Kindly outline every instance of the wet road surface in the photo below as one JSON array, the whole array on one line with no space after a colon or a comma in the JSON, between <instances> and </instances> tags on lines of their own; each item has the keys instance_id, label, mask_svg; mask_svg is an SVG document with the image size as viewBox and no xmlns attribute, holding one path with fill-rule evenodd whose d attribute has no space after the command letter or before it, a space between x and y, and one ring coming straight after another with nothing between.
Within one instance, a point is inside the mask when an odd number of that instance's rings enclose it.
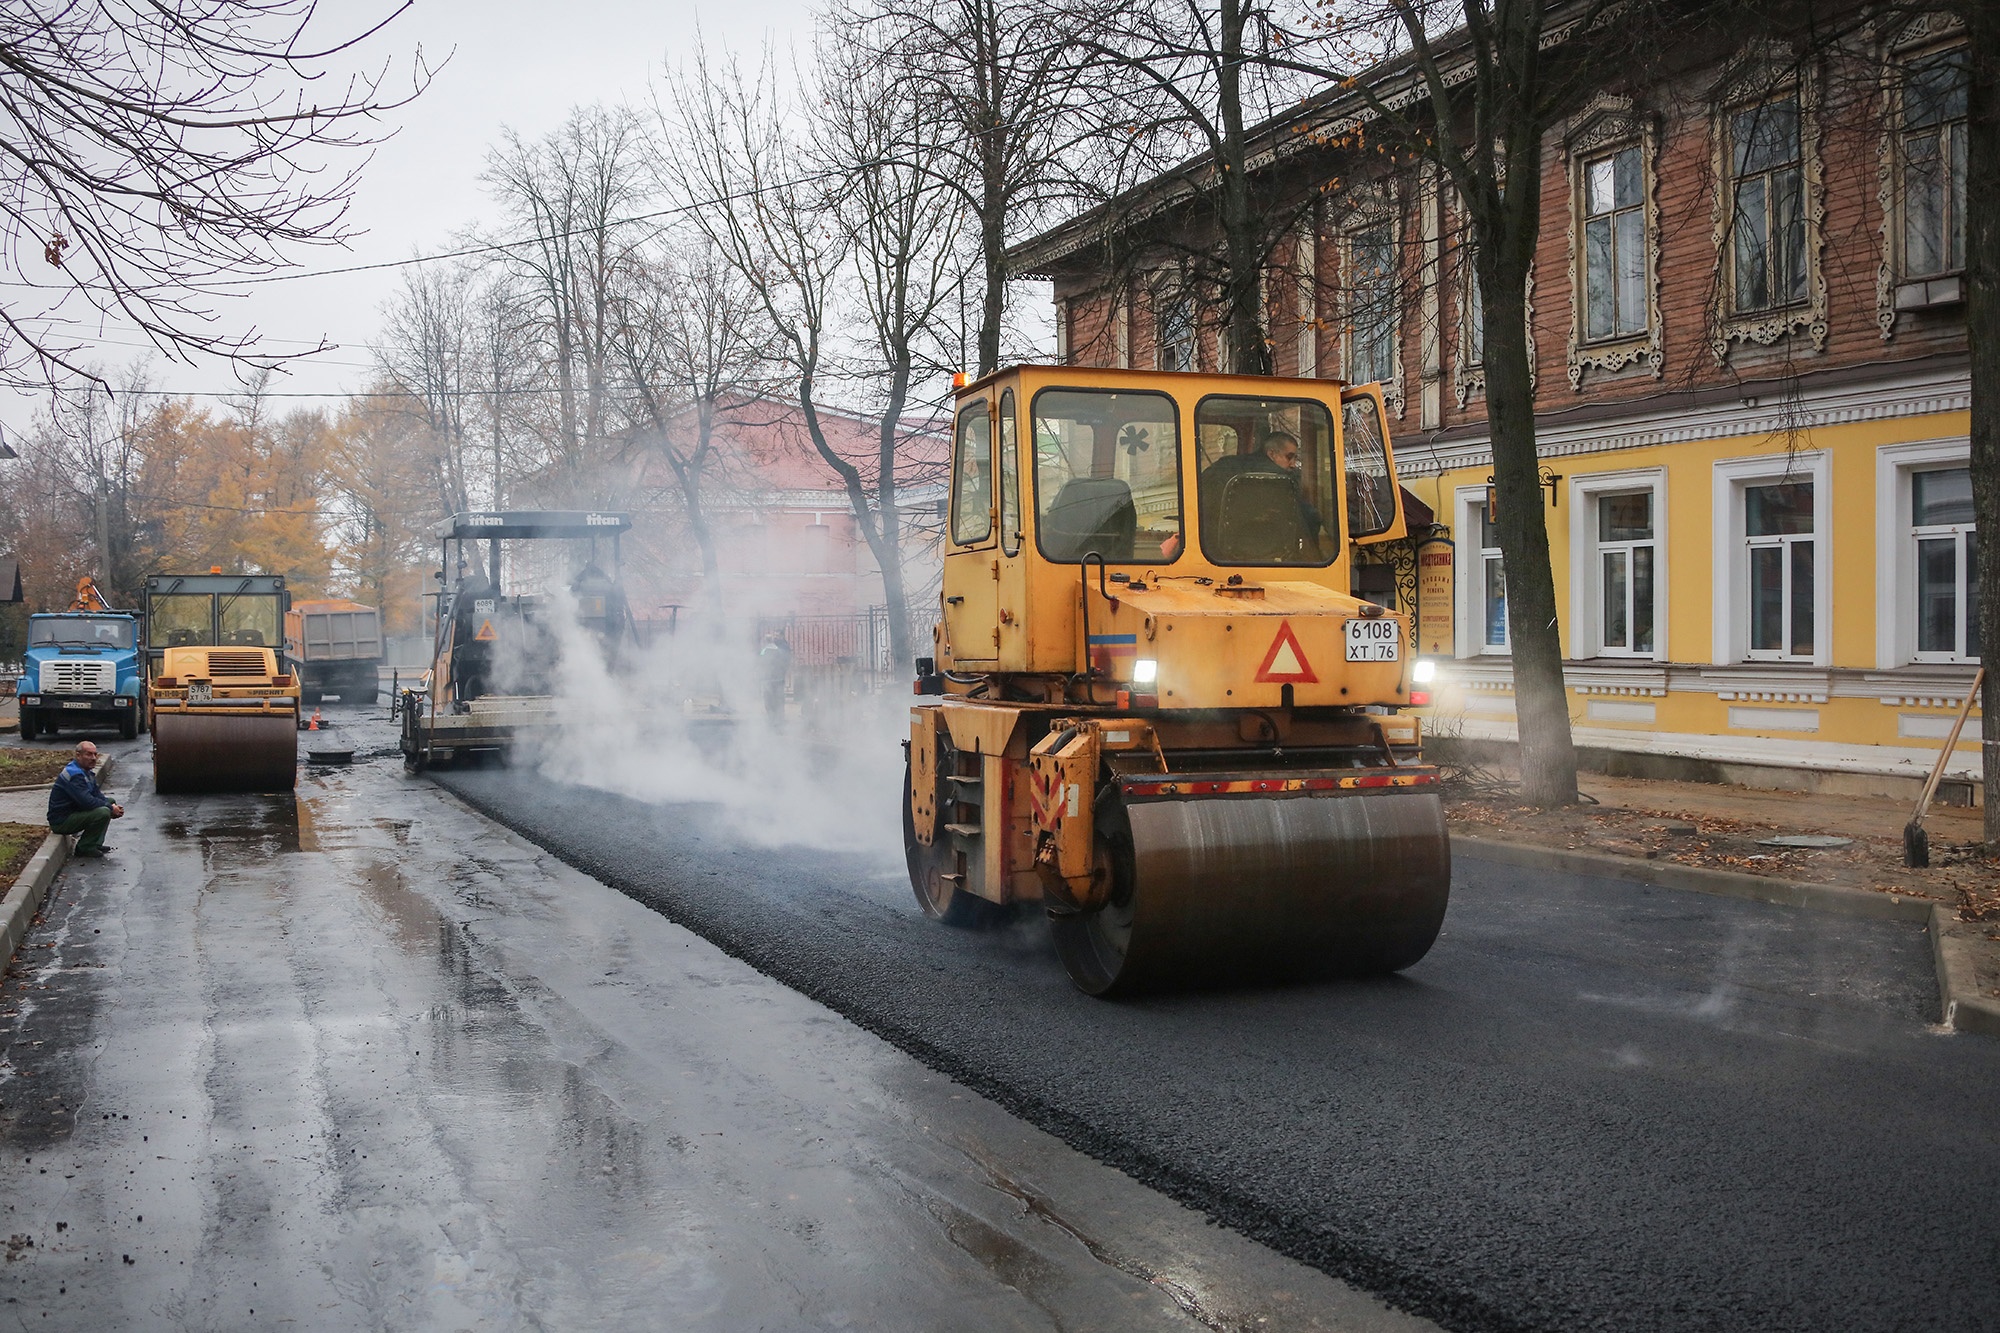
<instances>
[{"instance_id":1,"label":"wet road surface","mask_svg":"<svg viewBox=\"0 0 2000 1333\"><path fill-rule=\"evenodd\" d=\"M511 836L385 757L302 781L301 798L153 796L141 746L105 745L128 756L109 784L131 813L112 828L113 857L68 867L0 994L1 1328L707 1329L1314 1329L1401 1333L1428 1327L1219 1227L1036 1130L649 910Z\"/></svg>"},{"instance_id":2,"label":"wet road surface","mask_svg":"<svg viewBox=\"0 0 2000 1333\"><path fill-rule=\"evenodd\" d=\"M1459 1330L2000 1329L2000 1042L1939 1032L1929 941L1920 929L1593 879L1461 861L1444 936L1406 976L1369 982L1100 1002L1073 991L1037 921L982 935L949 931L917 916L894 847L861 853L746 845L740 813L697 803L648 804L512 771L471 769L436 774L438 782L563 857L1094 1155L1276 1248ZM895 792L835 785L856 825L878 825ZM766 824L782 826L785 803L772 800Z\"/></svg>"}]
</instances>

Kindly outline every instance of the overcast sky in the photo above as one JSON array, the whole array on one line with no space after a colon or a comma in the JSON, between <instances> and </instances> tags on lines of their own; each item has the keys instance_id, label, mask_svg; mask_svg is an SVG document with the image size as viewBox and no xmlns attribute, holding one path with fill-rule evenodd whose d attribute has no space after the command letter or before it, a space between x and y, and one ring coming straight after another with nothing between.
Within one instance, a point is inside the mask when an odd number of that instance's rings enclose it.
<instances>
[{"instance_id":1,"label":"overcast sky","mask_svg":"<svg viewBox=\"0 0 2000 1333\"><path fill-rule=\"evenodd\" d=\"M373 41L380 58L397 52L402 73L418 44L433 62L453 54L424 95L399 113L401 130L377 149L355 195L350 221L362 232L347 251L314 248L297 252L304 266L314 270L409 257L414 250L437 251L458 230L487 216L489 206L478 180L488 146L509 126L531 139L556 126L571 106L599 101L645 103L653 76L691 54L698 28L707 44L753 51L768 37L783 47L810 42L810 0L576 0L564 6L541 0L419 0ZM323 337L341 348L295 368L273 391L334 394L363 386L382 306L399 279L396 270L270 284L222 307L232 327L255 327L282 347L310 345ZM160 386L183 392L229 391L236 381L221 362L189 369L155 357ZM109 366L146 354L134 334L112 331L94 358ZM23 395L0 403L0 420L12 432L26 425L42 396ZM365 7L337 5L329 13L358 12Z\"/></svg>"}]
</instances>

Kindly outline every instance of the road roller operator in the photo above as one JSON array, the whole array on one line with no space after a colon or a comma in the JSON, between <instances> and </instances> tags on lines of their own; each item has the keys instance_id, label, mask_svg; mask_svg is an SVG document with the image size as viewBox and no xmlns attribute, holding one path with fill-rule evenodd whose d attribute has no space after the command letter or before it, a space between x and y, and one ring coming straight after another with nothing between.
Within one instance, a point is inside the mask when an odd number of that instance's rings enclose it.
<instances>
[{"instance_id":1,"label":"road roller operator","mask_svg":"<svg viewBox=\"0 0 2000 1333\"><path fill-rule=\"evenodd\" d=\"M74 759L62 771L52 785L49 801L48 822L52 831L61 835L79 835L74 854L83 857L101 856L112 850L104 841L110 820L124 816L124 808L103 795L93 774L99 759L97 748L92 742L84 741L77 745Z\"/></svg>"}]
</instances>

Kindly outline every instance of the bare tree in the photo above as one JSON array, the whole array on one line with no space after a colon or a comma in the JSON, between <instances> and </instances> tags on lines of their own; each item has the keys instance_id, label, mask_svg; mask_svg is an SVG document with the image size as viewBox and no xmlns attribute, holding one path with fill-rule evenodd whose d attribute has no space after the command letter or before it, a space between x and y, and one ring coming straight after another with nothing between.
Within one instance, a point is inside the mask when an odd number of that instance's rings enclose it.
<instances>
[{"instance_id":1,"label":"bare tree","mask_svg":"<svg viewBox=\"0 0 2000 1333\"><path fill-rule=\"evenodd\" d=\"M551 441L551 484L557 492L576 499L591 486L584 472L606 442L616 365L614 312L617 288L644 233L629 221L643 197L646 150L637 120L625 110L599 107L574 110L561 128L537 143L526 143L510 130L490 156L484 178L508 217L511 234L502 238L502 264L518 278L542 361L553 378L557 411Z\"/></svg>"},{"instance_id":2,"label":"bare tree","mask_svg":"<svg viewBox=\"0 0 2000 1333\"><path fill-rule=\"evenodd\" d=\"M1180 257L1192 295L1212 296L1220 311L1224 366L1236 373L1269 374L1272 367L1263 296L1267 264L1311 203L1268 171L1254 170L1252 129L1293 102L1306 79L1323 79L1323 72L1296 70L1290 61L1266 59L1285 35L1266 8L1247 0L1152 0L1130 5L1105 1L1076 43L1087 54L1089 75L1101 88L1097 134L1102 145L1097 170L1108 177L1104 193L1115 197L1125 176L1168 177L1183 197L1174 205L1188 217Z\"/></svg>"},{"instance_id":3,"label":"bare tree","mask_svg":"<svg viewBox=\"0 0 2000 1333\"><path fill-rule=\"evenodd\" d=\"M1079 113L1091 101L1075 39L1087 29L1087 8L1062 0L865 0L834 6L832 28L854 46L884 61L898 97L926 109L907 157L910 166L935 172L937 181L959 196L974 222L980 263L979 319L976 340L978 374L988 374L1000 365L1007 308L1009 237L1055 202L1070 203L1088 188L1078 171L1078 150L1095 135L1095 121Z\"/></svg>"},{"instance_id":4,"label":"bare tree","mask_svg":"<svg viewBox=\"0 0 2000 1333\"><path fill-rule=\"evenodd\" d=\"M377 359L388 382L407 396L408 407L418 415L429 447L432 479L440 509L453 514L470 508L466 453L468 412L481 368L477 346L471 272L461 264L419 264L404 270L401 289L388 305Z\"/></svg>"},{"instance_id":5,"label":"bare tree","mask_svg":"<svg viewBox=\"0 0 2000 1333\"><path fill-rule=\"evenodd\" d=\"M0 381L21 387L69 376L103 379L78 357L87 341L70 330L106 316L131 322L158 347L182 358L208 353L267 367L289 358L215 328L213 301L225 275L258 275L285 267L294 245L337 242L349 235L341 220L358 171L328 172L327 163L377 141L381 114L415 95L429 78L420 62L405 97L386 94L384 71L339 73L364 42L407 5L353 36L321 44L318 0L28 0L0 16L0 152L12 164L0 193L0 224L17 293L0 306Z\"/></svg>"},{"instance_id":6,"label":"bare tree","mask_svg":"<svg viewBox=\"0 0 2000 1333\"><path fill-rule=\"evenodd\" d=\"M773 338L764 308L743 277L705 238L656 256L638 265L619 306L619 343L630 387L634 432L668 465L703 567L705 598L718 622L723 612L721 574L714 531L706 507L707 486L725 461L718 448L716 429L757 409L766 389Z\"/></svg>"}]
</instances>

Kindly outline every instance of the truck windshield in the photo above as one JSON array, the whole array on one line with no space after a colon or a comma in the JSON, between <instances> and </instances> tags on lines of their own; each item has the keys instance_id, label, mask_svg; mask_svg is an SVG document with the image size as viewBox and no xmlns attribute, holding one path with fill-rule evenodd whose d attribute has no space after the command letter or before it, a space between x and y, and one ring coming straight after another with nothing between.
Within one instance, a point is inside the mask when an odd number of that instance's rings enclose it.
<instances>
[{"instance_id":1,"label":"truck windshield","mask_svg":"<svg viewBox=\"0 0 2000 1333\"><path fill-rule=\"evenodd\" d=\"M129 649L134 644L134 624L126 620L75 618L35 618L30 621L30 645L86 646L109 649Z\"/></svg>"}]
</instances>

